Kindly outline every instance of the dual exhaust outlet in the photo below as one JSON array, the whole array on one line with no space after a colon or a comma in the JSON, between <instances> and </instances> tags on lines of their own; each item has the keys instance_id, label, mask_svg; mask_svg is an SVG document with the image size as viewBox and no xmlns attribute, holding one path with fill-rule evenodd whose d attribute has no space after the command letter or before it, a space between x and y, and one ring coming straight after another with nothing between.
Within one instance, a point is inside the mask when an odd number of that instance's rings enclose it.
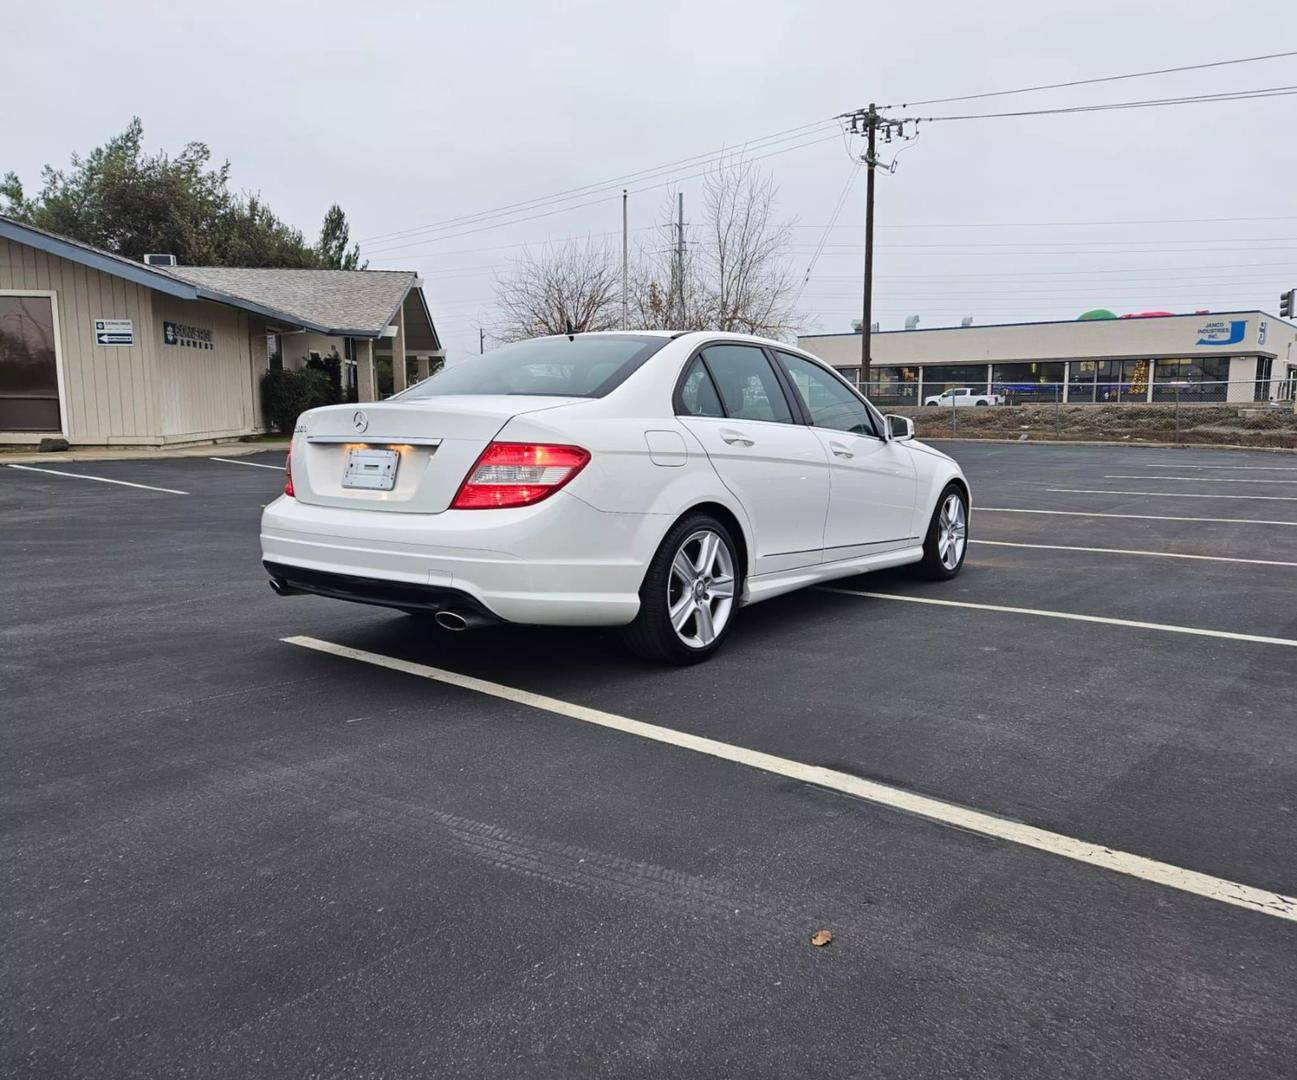
<instances>
[{"instance_id":1,"label":"dual exhaust outlet","mask_svg":"<svg viewBox=\"0 0 1297 1080\"><path fill-rule=\"evenodd\" d=\"M269 580L270 587L278 596L290 596L306 594L322 595L401 608L412 613L419 611L427 612L427 606L412 604L408 607L396 600L382 601L358 595L340 588L314 587L272 575ZM434 622L445 631L458 632L495 625L499 620L485 613L467 608L463 609L445 608L431 612Z\"/></svg>"}]
</instances>

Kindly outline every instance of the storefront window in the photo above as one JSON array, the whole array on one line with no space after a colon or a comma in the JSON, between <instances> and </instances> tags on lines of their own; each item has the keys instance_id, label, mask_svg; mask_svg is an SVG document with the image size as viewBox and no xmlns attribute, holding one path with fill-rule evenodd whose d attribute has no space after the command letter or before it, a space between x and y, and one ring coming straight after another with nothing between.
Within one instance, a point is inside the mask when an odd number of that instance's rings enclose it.
<instances>
[{"instance_id":1,"label":"storefront window","mask_svg":"<svg viewBox=\"0 0 1297 1080\"><path fill-rule=\"evenodd\" d=\"M1065 362L1027 362L993 365L992 392L1004 395L1010 404L1037 401L1053 401L1061 397L1061 385L1066 379Z\"/></svg>"},{"instance_id":2,"label":"storefront window","mask_svg":"<svg viewBox=\"0 0 1297 1080\"><path fill-rule=\"evenodd\" d=\"M1070 361L1068 365L1068 403L1093 403L1095 399L1095 385L1097 377L1098 363L1094 361Z\"/></svg>"},{"instance_id":3,"label":"storefront window","mask_svg":"<svg viewBox=\"0 0 1297 1080\"><path fill-rule=\"evenodd\" d=\"M61 430L52 300L48 297L0 295L0 431L23 432L57 432Z\"/></svg>"},{"instance_id":4,"label":"storefront window","mask_svg":"<svg viewBox=\"0 0 1297 1080\"><path fill-rule=\"evenodd\" d=\"M932 365L923 366L923 397L937 395L950 388L967 387L984 392L988 390L988 364L972 364Z\"/></svg>"},{"instance_id":5,"label":"storefront window","mask_svg":"<svg viewBox=\"0 0 1297 1080\"><path fill-rule=\"evenodd\" d=\"M873 378L867 394L876 405L911 405L918 404L917 398L919 374L918 367L905 367L889 366L872 368Z\"/></svg>"},{"instance_id":6,"label":"storefront window","mask_svg":"<svg viewBox=\"0 0 1297 1080\"><path fill-rule=\"evenodd\" d=\"M1182 401L1207 402L1226 401L1228 394L1228 378L1230 357L1199 357L1201 358L1157 359L1154 374L1154 401Z\"/></svg>"}]
</instances>

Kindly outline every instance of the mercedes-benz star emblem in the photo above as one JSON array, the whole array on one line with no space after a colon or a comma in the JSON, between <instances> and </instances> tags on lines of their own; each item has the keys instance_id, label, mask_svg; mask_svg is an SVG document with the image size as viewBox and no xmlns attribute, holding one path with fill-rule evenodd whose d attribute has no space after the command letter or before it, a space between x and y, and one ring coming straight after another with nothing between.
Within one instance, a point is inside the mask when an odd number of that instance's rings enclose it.
<instances>
[{"instance_id":1,"label":"mercedes-benz star emblem","mask_svg":"<svg viewBox=\"0 0 1297 1080\"><path fill-rule=\"evenodd\" d=\"M353 415L353 427L357 433L363 433L367 431L368 425L368 420L366 415L363 411L357 410Z\"/></svg>"}]
</instances>

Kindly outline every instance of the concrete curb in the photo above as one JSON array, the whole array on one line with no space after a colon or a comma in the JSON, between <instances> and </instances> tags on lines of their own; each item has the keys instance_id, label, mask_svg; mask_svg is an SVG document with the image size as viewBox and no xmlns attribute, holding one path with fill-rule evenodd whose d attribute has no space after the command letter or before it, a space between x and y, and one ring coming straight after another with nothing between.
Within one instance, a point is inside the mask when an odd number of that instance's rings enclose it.
<instances>
[{"instance_id":1,"label":"concrete curb","mask_svg":"<svg viewBox=\"0 0 1297 1080\"><path fill-rule=\"evenodd\" d=\"M287 452L290 440L284 439L251 444L245 443L193 445L173 448L103 448L41 453L0 453L0 464L53 464L59 462L82 462L128 460L159 460L214 457L238 457L269 451Z\"/></svg>"}]
</instances>

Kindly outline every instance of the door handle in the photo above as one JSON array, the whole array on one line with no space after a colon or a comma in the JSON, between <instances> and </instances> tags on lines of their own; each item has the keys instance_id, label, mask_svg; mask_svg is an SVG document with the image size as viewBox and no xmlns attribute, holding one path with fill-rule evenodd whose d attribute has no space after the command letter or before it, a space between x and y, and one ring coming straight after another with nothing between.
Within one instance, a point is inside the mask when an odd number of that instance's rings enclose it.
<instances>
[{"instance_id":1,"label":"door handle","mask_svg":"<svg viewBox=\"0 0 1297 1080\"><path fill-rule=\"evenodd\" d=\"M729 430L720 430L720 438L726 443L732 445L738 445L747 447L754 445L754 441L740 432Z\"/></svg>"},{"instance_id":2,"label":"door handle","mask_svg":"<svg viewBox=\"0 0 1297 1080\"><path fill-rule=\"evenodd\" d=\"M841 443L830 441L829 445L831 450L837 456L846 458L850 458L854 457L853 452L845 445Z\"/></svg>"}]
</instances>

